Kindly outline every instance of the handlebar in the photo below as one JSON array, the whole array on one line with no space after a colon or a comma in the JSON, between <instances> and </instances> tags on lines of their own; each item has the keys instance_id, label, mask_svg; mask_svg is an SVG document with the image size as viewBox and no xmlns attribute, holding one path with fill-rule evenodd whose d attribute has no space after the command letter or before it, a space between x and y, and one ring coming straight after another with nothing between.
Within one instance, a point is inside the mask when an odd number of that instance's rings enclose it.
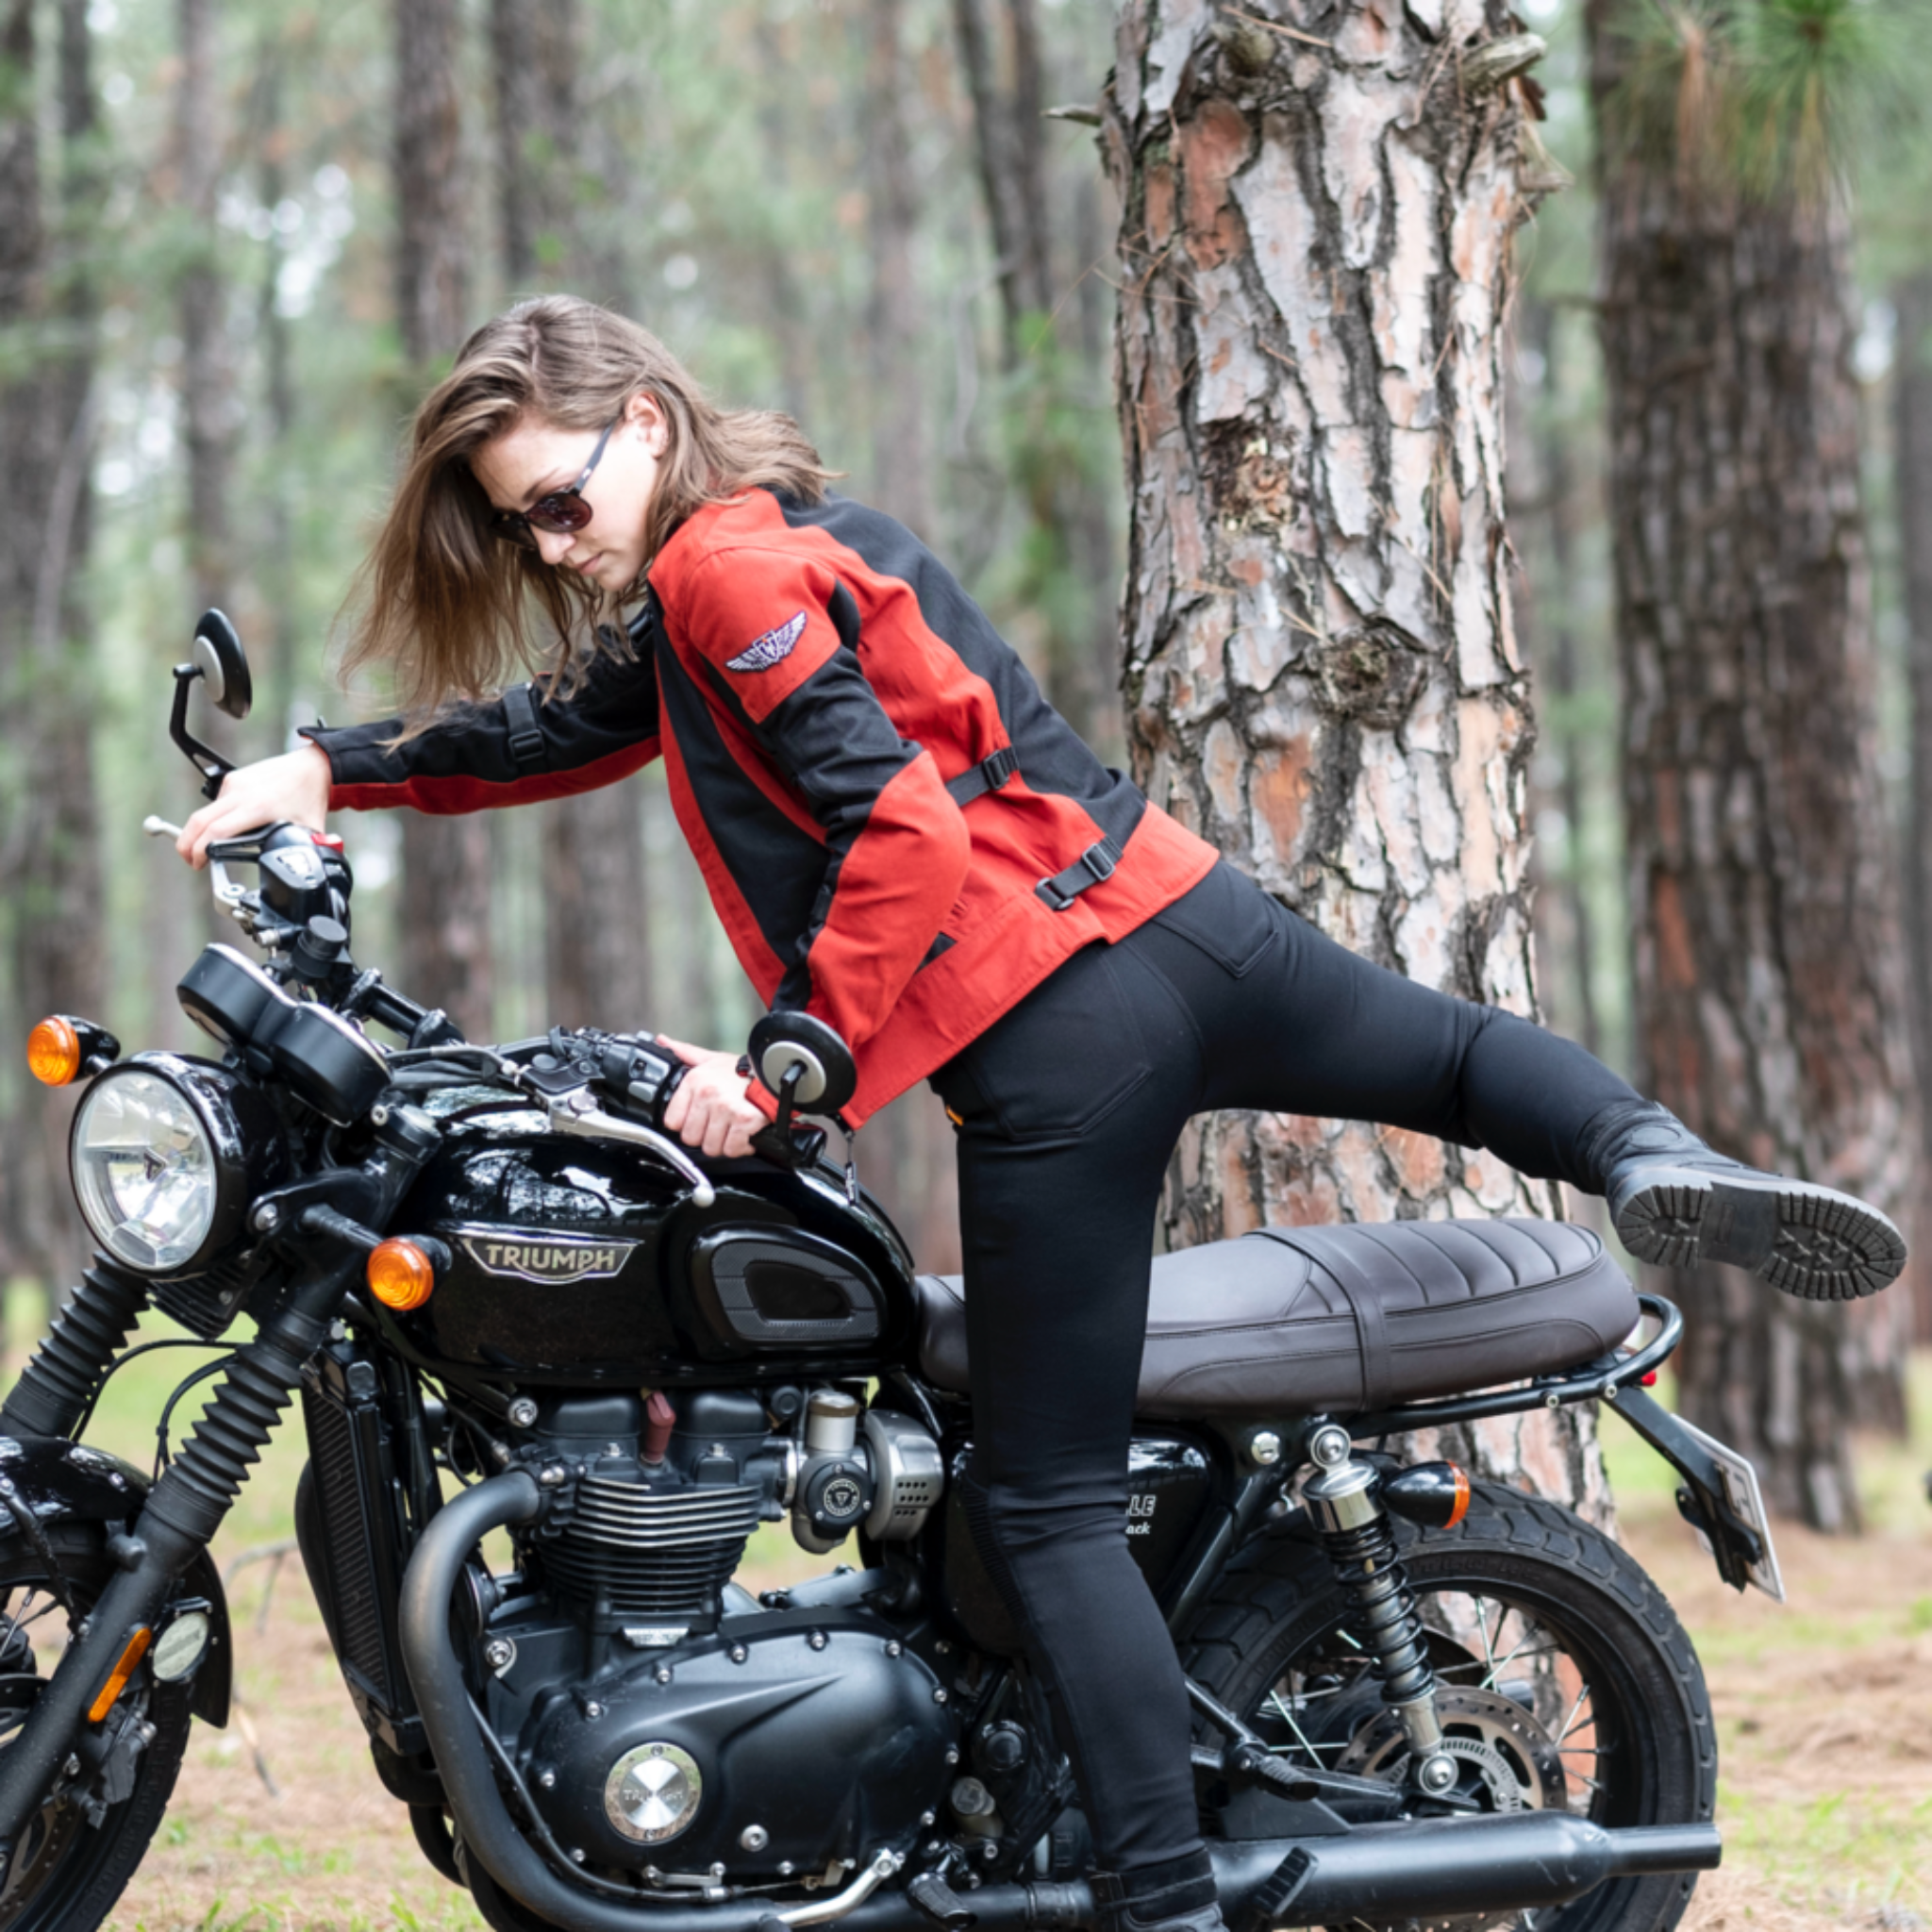
<instances>
[{"instance_id":1,"label":"handlebar","mask_svg":"<svg viewBox=\"0 0 1932 1932\"><path fill-rule=\"evenodd\" d=\"M425 1008L383 982L380 973L358 969L349 953L349 902L354 880L339 839L285 823L209 843L208 852L213 894L258 944L276 958L280 976L302 983L348 1021L374 1020L403 1038L406 1052L460 1045L463 1037L441 1008ZM557 1131L643 1140L707 1195L710 1184L663 1128L665 1108L686 1075L686 1064L648 1036L556 1030L522 1054L508 1048L499 1060L515 1066L515 1083L543 1101ZM824 1156L826 1137L821 1128L792 1125L789 1106L780 1121L762 1127L751 1140L758 1157L786 1169L809 1168ZM261 886L245 889L228 874L229 861L259 866ZM181 828L152 814L142 824L149 836L178 839Z\"/></svg>"}]
</instances>

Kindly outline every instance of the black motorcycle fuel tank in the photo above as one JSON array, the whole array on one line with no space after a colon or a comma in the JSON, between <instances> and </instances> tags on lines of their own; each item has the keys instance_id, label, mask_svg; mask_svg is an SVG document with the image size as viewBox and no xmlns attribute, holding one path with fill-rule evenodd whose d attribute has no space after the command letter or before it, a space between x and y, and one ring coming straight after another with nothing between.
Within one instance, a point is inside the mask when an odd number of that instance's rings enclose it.
<instances>
[{"instance_id":1,"label":"black motorcycle fuel tank","mask_svg":"<svg viewBox=\"0 0 1932 1932\"><path fill-rule=\"evenodd\" d=\"M864 1200L855 1208L829 1175L790 1174L756 1160L718 1164L714 1203L700 1209L670 1167L627 1145L551 1134L542 1114L498 1105L466 1119L441 1094L447 1114L443 1141L394 1219L392 1233L435 1236L451 1256L426 1304L391 1321L407 1351L434 1373L461 1372L525 1384L654 1386L870 1373L905 1356L914 1321L908 1260L891 1227Z\"/></svg>"}]
</instances>

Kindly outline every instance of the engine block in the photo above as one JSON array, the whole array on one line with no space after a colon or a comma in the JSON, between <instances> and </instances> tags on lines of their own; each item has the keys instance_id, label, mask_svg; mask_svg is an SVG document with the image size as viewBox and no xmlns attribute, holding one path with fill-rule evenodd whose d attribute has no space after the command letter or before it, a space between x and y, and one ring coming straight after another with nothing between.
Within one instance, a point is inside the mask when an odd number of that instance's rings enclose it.
<instances>
[{"instance_id":1,"label":"engine block","mask_svg":"<svg viewBox=\"0 0 1932 1932\"><path fill-rule=\"evenodd\" d=\"M538 1805L558 1840L591 1865L642 1872L668 1883L753 1882L824 1871L832 1861L854 1861L884 1845L906 1845L945 1801L958 1730L937 1676L888 1624L864 1610L758 1610L726 1619L716 1636L643 1658L617 1678L599 1677L591 1694L550 1700L525 1740L527 1774Z\"/></svg>"}]
</instances>

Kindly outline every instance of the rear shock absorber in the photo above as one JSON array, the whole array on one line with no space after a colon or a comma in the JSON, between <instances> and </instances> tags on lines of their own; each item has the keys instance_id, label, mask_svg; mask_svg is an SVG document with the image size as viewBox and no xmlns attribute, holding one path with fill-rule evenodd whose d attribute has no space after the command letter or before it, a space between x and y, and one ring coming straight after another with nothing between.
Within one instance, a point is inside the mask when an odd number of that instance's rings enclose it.
<instances>
[{"instance_id":1,"label":"rear shock absorber","mask_svg":"<svg viewBox=\"0 0 1932 1932\"><path fill-rule=\"evenodd\" d=\"M1376 1663L1385 1704L1398 1715L1411 1748L1411 1781L1424 1793L1435 1797L1450 1791L1457 1778L1457 1762L1442 1749L1443 1736L1435 1702L1436 1678L1428 1658L1425 1635L1398 1554L1391 1519L1381 1500L1382 1474L1374 1465L1354 1460L1352 1438L1340 1424L1324 1424L1310 1433L1307 1451L1321 1472L1303 1485L1302 1494L1312 1514L1336 1577L1354 1603L1355 1634Z\"/></svg>"},{"instance_id":2,"label":"rear shock absorber","mask_svg":"<svg viewBox=\"0 0 1932 1932\"><path fill-rule=\"evenodd\" d=\"M147 1281L98 1256L36 1350L0 1409L0 1433L67 1437L81 1418L103 1372L121 1350L148 1299Z\"/></svg>"}]
</instances>

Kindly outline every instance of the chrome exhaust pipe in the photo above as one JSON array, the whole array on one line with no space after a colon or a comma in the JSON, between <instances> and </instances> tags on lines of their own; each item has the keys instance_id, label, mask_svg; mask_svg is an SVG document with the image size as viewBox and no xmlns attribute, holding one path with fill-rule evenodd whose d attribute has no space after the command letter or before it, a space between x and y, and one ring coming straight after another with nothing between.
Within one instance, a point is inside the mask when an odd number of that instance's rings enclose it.
<instances>
[{"instance_id":1,"label":"chrome exhaust pipe","mask_svg":"<svg viewBox=\"0 0 1932 1932\"><path fill-rule=\"evenodd\" d=\"M1223 1908L1228 1916L1266 1909L1265 1923L1299 1925L1478 1913L1565 1904L1610 1878L1716 1869L1723 1846L1715 1826L1707 1824L1607 1828L1565 1812L1539 1811L1504 1817L1363 1825L1334 1837L1269 1843L1209 1843Z\"/></svg>"}]
</instances>

